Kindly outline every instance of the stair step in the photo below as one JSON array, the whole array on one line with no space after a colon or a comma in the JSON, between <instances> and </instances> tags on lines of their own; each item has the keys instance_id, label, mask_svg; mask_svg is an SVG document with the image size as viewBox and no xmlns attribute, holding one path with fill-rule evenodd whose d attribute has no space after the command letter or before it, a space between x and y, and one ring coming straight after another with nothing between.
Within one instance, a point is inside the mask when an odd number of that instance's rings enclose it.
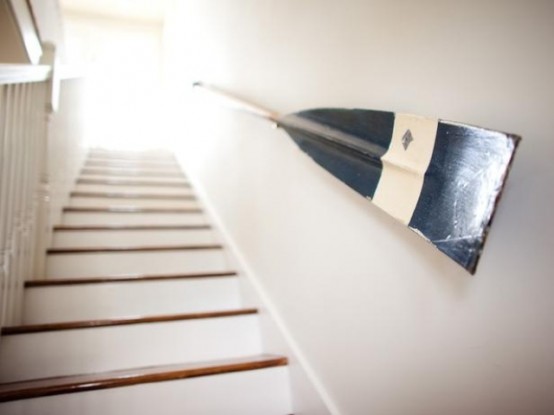
<instances>
[{"instance_id":1,"label":"stair step","mask_svg":"<svg viewBox=\"0 0 554 415\"><path fill-rule=\"evenodd\" d=\"M48 255L46 265L46 278L73 278L88 277L92 275L100 277L113 275L144 274L173 274L207 272L220 272L228 269L226 253L219 249L199 250L184 251L180 250L158 251L128 252L111 252L79 254Z\"/></svg>"},{"instance_id":2,"label":"stair step","mask_svg":"<svg viewBox=\"0 0 554 415\"><path fill-rule=\"evenodd\" d=\"M121 192L96 192L74 191L70 193L70 197L89 198L96 198L117 199L143 199L166 200L196 200L196 197L192 194L162 194Z\"/></svg>"},{"instance_id":3,"label":"stair step","mask_svg":"<svg viewBox=\"0 0 554 415\"><path fill-rule=\"evenodd\" d=\"M172 200L164 199L122 199L99 198L87 197L72 197L69 201L69 207L74 208L83 208L81 209L93 208L103 206L108 206L111 208L121 208L130 210L131 208L140 209L162 209L169 210L171 209L200 210L200 206L197 200L191 199L176 199Z\"/></svg>"},{"instance_id":4,"label":"stair step","mask_svg":"<svg viewBox=\"0 0 554 415\"><path fill-rule=\"evenodd\" d=\"M198 208L165 207L140 207L132 205L126 205L122 206L68 206L63 208L63 213L103 213L126 214L132 214L159 213L163 214L180 213L202 213L202 209Z\"/></svg>"},{"instance_id":5,"label":"stair step","mask_svg":"<svg viewBox=\"0 0 554 415\"><path fill-rule=\"evenodd\" d=\"M90 155L85 161L85 165L89 163L108 163L123 164L122 168L126 168L128 164L129 165L154 165L154 169L159 165L163 168L172 168L179 169L180 167L177 161L173 157L169 158L165 157L156 158L148 157L108 157L101 155Z\"/></svg>"},{"instance_id":6,"label":"stair step","mask_svg":"<svg viewBox=\"0 0 554 415\"><path fill-rule=\"evenodd\" d=\"M184 173L178 169L164 170L133 169L111 169L89 168L83 168L81 171L81 175L92 176L106 176L139 177L170 177L181 178L185 177Z\"/></svg>"},{"instance_id":7,"label":"stair step","mask_svg":"<svg viewBox=\"0 0 554 415\"><path fill-rule=\"evenodd\" d=\"M8 415L78 413L86 415L132 413L138 415L149 415L153 412L175 415L182 413L221 413L281 415L292 413L286 357L262 354L258 309L243 306L237 272L229 271L229 258L210 227L190 184L173 154L157 152L114 152L99 149L91 151L71 194L68 206L63 208L62 223L54 228L53 244L49 247L44 280L25 282L22 325L1 328L0 382L0 413Z\"/></svg>"},{"instance_id":8,"label":"stair step","mask_svg":"<svg viewBox=\"0 0 554 415\"><path fill-rule=\"evenodd\" d=\"M76 211L65 212L62 216L62 224L65 225L162 225L206 225L206 218L202 213L193 212L171 213L138 212L131 214L116 214L119 212L96 212L96 213Z\"/></svg>"},{"instance_id":9,"label":"stair step","mask_svg":"<svg viewBox=\"0 0 554 415\"><path fill-rule=\"evenodd\" d=\"M155 176L155 175L124 175L111 174L107 175L97 174L84 174L82 173L77 180L92 181L90 180L98 181L123 182L125 185L127 181L138 182L142 185L142 183L151 184L163 183L164 186L167 183L183 184L190 185L188 180L183 174Z\"/></svg>"},{"instance_id":10,"label":"stair step","mask_svg":"<svg viewBox=\"0 0 554 415\"><path fill-rule=\"evenodd\" d=\"M111 193L115 190L119 193L137 193L157 195L178 195L183 196L188 195L192 195L192 191L191 187L179 186L181 187L159 187L155 185L143 186L138 187L130 185L125 185L116 186L101 184L81 184L77 183L74 190L78 192L96 192Z\"/></svg>"},{"instance_id":11,"label":"stair step","mask_svg":"<svg viewBox=\"0 0 554 415\"><path fill-rule=\"evenodd\" d=\"M148 225L120 225L116 224L114 225L55 225L52 229L56 232L70 232L93 231L137 231L160 230L202 230L211 229L211 226L207 224L191 225L160 225L156 224Z\"/></svg>"},{"instance_id":12,"label":"stair step","mask_svg":"<svg viewBox=\"0 0 554 415\"><path fill-rule=\"evenodd\" d=\"M204 312L140 317L110 319L62 322L13 326L2 327L1 332L3 336L56 331L83 329L137 324L154 323L174 321L192 320L210 318L237 316L243 315L256 314L257 310L253 308L244 309Z\"/></svg>"},{"instance_id":13,"label":"stair step","mask_svg":"<svg viewBox=\"0 0 554 415\"><path fill-rule=\"evenodd\" d=\"M233 396L232 401L244 402L256 397L267 406L258 406L255 413L273 413L282 415L290 412L290 405L286 388L286 370L281 370L273 373L279 373L282 380L269 382L263 381L259 375L271 373L271 368L284 369L288 362L286 357L270 355L256 355L239 358L131 369L92 374L43 379L0 385L0 402L5 402L44 397L163 382L164 390L170 391L173 396L172 403L173 410L171 414L181 413L186 408L185 412L198 413L200 408L193 406L195 395L207 405L213 405L212 400L222 406L201 413L238 413L245 414L244 409L237 411L226 401L225 396ZM210 389L206 390L207 394L200 394L196 387L194 393L186 393L184 389L164 388L170 385L177 387L202 377L217 378L223 381L228 380L223 388L215 387L217 383L209 382ZM141 389L142 393L151 403L143 413L159 412L163 405L163 401L152 396L148 390ZM60 402L40 398L37 402L43 414L50 414L49 402ZM133 388L120 388L123 396L122 402L135 403L138 396L131 397L125 394L131 392ZM80 402L82 407L76 406L69 411L68 404L62 407L65 413L82 413L84 405ZM1 405L2 414L11 414L10 409L18 406ZM249 381L239 372L252 372L254 382ZM94 407L87 414L106 413ZM129 407L123 412L119 406L119 413L137 413ZM103 402L102 408L106 408L106 400L96 398L95 402ZM174 400L177 396L185 399L180 405ZM273 408L276 403L280 403L279 408ZM218 399L209 399L217 395ZM214 376L225 374L231 376ZM25 401L29 404L35 401ZM151 407L153 401L155 408ZM271 402L271 406L266 405Z\"/></svg>"},{"instance_id":14,"label":"stair step","mask_svg":"<svg viewBox=\"0 0 554 415\"><path fill-rule=\"evenodd\" d=\"M241 307L239 284L236 274L229 273L218 276L214 274L202 277L148 279L144 278L116 279L109 281L105 279L91 281L87 284L68 284L76 280L61 280L67 284L28 285L24 293L23 321L25 325L87 320L118 319L130 316L199 313L209 310L235 310Z\"/></svg>"},{"instance_id":15,"label":"stair step","mask_svg":"<svg viewBox=\"0 0 554 415\"><path fill-rule=\"evenodd\" d=\"M160 161L175 161L175 157L173 153L168 152L162 153L143 152L121 151L102 151L104 152L92 150L88 155L88 159L95 158L111 160L114 159L121 159L134 161L135 160Z\"/></svg>"},{"instance_id":16,"label":"stair step","mask_svg":"<svg viewBox=\"0 0 554 415\"><path fill-rule=\"evenodd\" d=\"M87 160L106 160L110 161L114 160L121 161L136 161L159 162L176 162L174 154L170 153L165 154L139 153L132 154L132 153L92 152L88 154Z\"/></svg>"},{"instance_id":17,"label":"stair step","mask_svg":"<svg viewBox=\"0 0 554 415\"><path fill-rule=\"evenodd\" d=\"M4 328L0 353L0 382L12 382L47 377L71 375L146 366L238 357L261 353L261 345L258 329L258 317L254 308L228 311L134 318L102 321L74 322Z\"/></svg>"},{"instance_id":18,"label":"stair step","mask_svg":"<svg viewBox=\"0 0 554 415\"><path fill-rule=\"evenodd\" d=\"M223 249L223 246L219 244L200 244L196 245L161 245L139 246L121 246L111 247L107 246L101 247L76 247L54 248L47 249L47 254L51 255L70 254L106 253L129 252L139 252L162 251L183 251L206 250L218 250Z\"/></svg>"},{"instance_id":19,"label":"stair step","mask_svg":"<svg viewBox=\"0 0 554 415\"><path fill-rule=\"evenodd\" d=\"M190 187L190 183L185 180L179 180L169 181L167 178L163 181L160 180L132 179L91 178L84 178L82 177L77 179L77 184L89 184L113 186L145 186L168 187Z\"/></svg>"},{"instance_id":20,"label":"stair step","mask_svg":"<svg viewBox=\"0 0 554 415\"><path fill-rule=\"evenodd\" d=\"M171 229L153 230L125 230L118 229L114 230L91 230L79 232L69 231L59 231L54 232L52 246L53 248L76 247L88 247L101 246L112 247L141 246L154 243L161 245L187 245L212 244L216 242L216 238L213 231L209 229L179 229L175 230Z\"/></svg>"},{"instance_id":21,"label":"stair step","mask_svg":"<svg viewBox=\"0 0 554 415\"><path fill-rule=\"evenodd\" d=\"M147 160L110 159L98 158L88 158L83 167L86 168L106 167L109 168L125 168L129 167L134 168L179 168L179 165L175 161Z\"/></svg>"},{"instance_id":22,"label":"stair step","mask_svg":"<svg viewBox=\"0 0 554 415\"><path fill-rule=\"evenodd\" d=\"M148 198L140 199L118 198L103 198L81 197L72 197L69 201L69 207L89 207L93 206L98 207L130 207L132 206L142 208L175 208L198 209L200 208L199 202L193 198L183 199L158 199Z\"/></svg>"},{"instance_id":23,"label":"stair step","mask_svg":"<svg viewBox=\"0 0 554 415\"><path fill-rule=\"evenodd\" d=\"M88 153L89 157L94 154L105 155L112 157L116 156L143 157L160 157L171 158L175 156L172 151L165 148L150 148L142 150L121 149L109 148L99 146L90 148Z\"/></svg>"},{"instance_id":24,"label":"stair step","mask_svg":"<svg viewBox=\"0 0 554 415\"><path fill-rule=\"evenodd\" d=\"M97 284L119 282L129 282L152 281L162 280L185 279L210 278L215 277L232 277L237 275L237 273L233 271L225 271L223 272L211 272L184 274L166 274L168 275L151 274L117 275L104 277L74 278L58 279L38 280L28 281L24 283L27 288L36 287L66 285Z\"/></svg>"},{"instance_id":25,"label":"stair step","mask_svg":"<svg viewBox=\"0 0 554 415\"><path fill-rule=\"evenodd\" d=\"M99 147L89 149L88 157L96 156L105 157L122 157L135 158L170 159L174 159L174 153L166 149L158 149L136 150L120 150L110 149Z\"/></svg>"}]
</instances>

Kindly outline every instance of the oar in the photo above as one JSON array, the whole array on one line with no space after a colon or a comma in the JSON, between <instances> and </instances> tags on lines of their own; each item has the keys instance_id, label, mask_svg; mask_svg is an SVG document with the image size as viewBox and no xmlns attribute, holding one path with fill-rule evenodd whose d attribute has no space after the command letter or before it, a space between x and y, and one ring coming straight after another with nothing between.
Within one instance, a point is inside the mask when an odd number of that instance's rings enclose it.
<instances>
[{"instance_id":1,"label":"oar","mask_svg":"<svg viewBox=\"0 0 554 415\"><path fill-rule=\"evenodd\" d=\"M241 99L212 86L197 82L193 85L222 99L231 106L272 121L285 130L301 149L326 170L432 244L471 273L475 272L513 157L520 140L519 136L459 123L391 112L361 109L345 109L327 108L306 110L282 116Z\"/></svg>"}]
</instances>

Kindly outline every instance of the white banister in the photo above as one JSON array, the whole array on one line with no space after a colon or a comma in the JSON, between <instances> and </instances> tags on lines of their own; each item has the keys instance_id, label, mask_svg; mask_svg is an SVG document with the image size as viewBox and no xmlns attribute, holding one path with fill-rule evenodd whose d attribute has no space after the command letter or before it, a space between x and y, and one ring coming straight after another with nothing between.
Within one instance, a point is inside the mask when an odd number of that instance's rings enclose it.
<instances>
[{"instance_id":1,"label":"white banister","mask_svg":"<svg viewBox=\"0 0 554 415\"><path fill-rule=\"evenodd\" d=\"M41 205L39 197L40 178L38 173L46 161L45 147L46 137L46 116L45 112L46 86L44 82L24 82L0 85L1 94L0 115L3 127L1 133L2 156L1 171L2 180L0 190L1 206L0 247L0 258L2 313L1 320L2 324L13 324L19 321L24 281L32 276L35 271L35 255L39 254L34 246L37 239L37 219Z\"/></svg>"},{"instance_id":2,"label":"white banister","mask_svg":"<svg viewBox=\"0 0 554 415\"><path fill-rule=\"evenodd\" d=\"M76 78L59 81L59 112L53 112L57 99L52 100L52 70L50 65L0 65L0 288L0 326L20 324L24 284L26 280L39 278L43 275L47 247L50 241L52 225L58 220L67 190L74 180L83 157L84 149L81 143L82 135L80 130L81 90L82 79Z\"/></svg>"},{"instance_id":3,"label":"white banister","mask_svg":"<svg viewBox=\"0 0 554 415\"><path fill-rule=\"evenodd\" d=\"M23 83L24 82L36 82L48 80L51 71L51 67L47 65L29 65L7 64L0 64L0 85Z\"/></svg>"}]
</instances>

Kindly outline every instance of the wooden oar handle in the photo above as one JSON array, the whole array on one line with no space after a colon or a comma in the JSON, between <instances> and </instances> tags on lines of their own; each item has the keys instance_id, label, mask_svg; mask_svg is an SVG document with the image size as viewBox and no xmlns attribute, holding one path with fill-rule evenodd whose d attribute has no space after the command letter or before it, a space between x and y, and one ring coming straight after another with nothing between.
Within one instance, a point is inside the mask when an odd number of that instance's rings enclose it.
<instances>
[{"instance_id":1,"label":"wooden oar handle","mask_svg":"<svg viewBox=\"0 0 554 415\"><path fill-rule=\"evenodd\" d=\"M269 121L277 123L279 118L279 114L255 104L254 104L218 88L199 81L192 83L193 88L201 88L206 92L210 93L213 97L218 99L223 104L240 111L246 112L253 115L269 120Z\"/></svg>"}]
</instances>

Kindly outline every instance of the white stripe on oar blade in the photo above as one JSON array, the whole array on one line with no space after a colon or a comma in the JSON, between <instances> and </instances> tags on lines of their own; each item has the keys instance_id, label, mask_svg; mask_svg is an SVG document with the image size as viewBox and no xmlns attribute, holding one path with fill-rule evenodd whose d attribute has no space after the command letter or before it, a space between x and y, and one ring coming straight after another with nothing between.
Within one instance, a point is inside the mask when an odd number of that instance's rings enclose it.
<instances>
[{"instance_id":1,"label":"white stripe on oar blade","mask_svg":"<svg viewBox=\"0 0 554 415\"><path fill-rule=\"evenodd\" d=\"M429 165L433 151L438 124L438 120L430 119L407 114L395 114L395 121L391 143L388 150L382 158L383 166L381 177L372 200L378 206L397 219L405 224L409 223L414 211L422 189L425 173Z\"/></svg>"}]
</instances>

